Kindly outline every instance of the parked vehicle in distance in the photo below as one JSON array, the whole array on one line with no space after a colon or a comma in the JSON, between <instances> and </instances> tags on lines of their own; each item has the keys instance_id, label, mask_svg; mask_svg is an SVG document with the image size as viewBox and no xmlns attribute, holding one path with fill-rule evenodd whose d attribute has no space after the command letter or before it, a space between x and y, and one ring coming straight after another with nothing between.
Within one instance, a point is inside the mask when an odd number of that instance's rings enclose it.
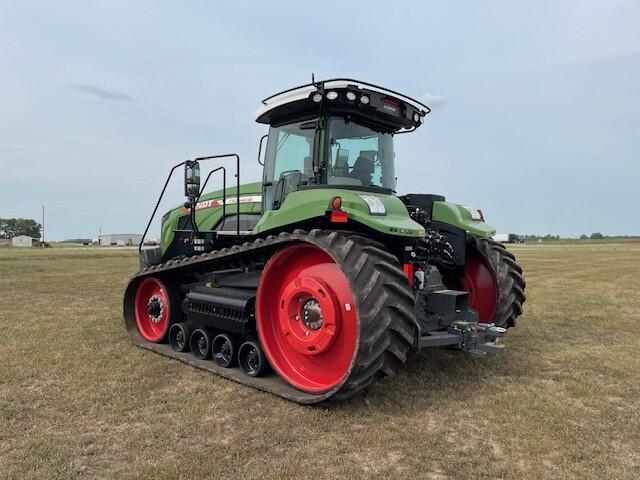
<instances>
[{"instance_id":1,"label":"parked vehicle in distance","mask_svg":"<svg viewBox=\"0 0 640 480\"><path fill-rule=\"evenodd\" d=\"M516 234L510 233L505 233L503 234L497 234L492 237L494 241L502 243L507 243L514 244L525 243L525 237Z\"/></svg>"}]
</instances>

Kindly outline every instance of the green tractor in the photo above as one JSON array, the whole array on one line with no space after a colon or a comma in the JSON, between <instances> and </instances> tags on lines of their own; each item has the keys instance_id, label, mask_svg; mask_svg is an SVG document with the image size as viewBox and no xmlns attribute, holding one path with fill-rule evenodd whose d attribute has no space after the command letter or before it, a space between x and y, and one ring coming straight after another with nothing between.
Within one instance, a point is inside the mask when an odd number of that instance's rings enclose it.
<instances>
[{"instance_id":1,"label":"green tractor","mask_svg":"<svg viewBox=\"0 0 640 480\"><path fill-rule=\"evenodd\" d=\"M257 160L264 166L262 183L240 184L240 160L237 154L216 155L183 162L172 168L145 232L145 237L173 172L184 166L185 203L162 216L160 246L140 246L140 271L131 278L124 295L124 322L134 344L244 384L305 404L344 399L357 395L383 375L393 375L413 355L428 347L449 347L477 356L496 355L505 351L500 339L523 311L525 281L512 253L491 239L495 229L486 224L481 211L445 201L443 196L428 194L396 195L394 141L396 135L417 130L430 110L419 101L383 87L351 79L331 79L286 90L263 100L255 121L269 125L269 133L261 139ZM235 158L235 185L227 185L227 167L218 166L201 182L200 163L226 158ZM221 175L223 189L203 194L211 176Z\"/></svg>"}]
</instances>

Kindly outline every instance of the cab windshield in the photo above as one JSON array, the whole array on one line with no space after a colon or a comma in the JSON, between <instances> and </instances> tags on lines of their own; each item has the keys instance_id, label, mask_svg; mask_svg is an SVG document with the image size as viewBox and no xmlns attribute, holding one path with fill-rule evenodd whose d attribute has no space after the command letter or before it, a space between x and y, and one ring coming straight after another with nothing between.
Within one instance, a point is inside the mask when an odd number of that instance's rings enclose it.
<instances>
[{"instance_id":1,"label":"cab windshield","mask_svg":"<svg viewBox=\"0 0 640 480\"><path fill-rule=\"evenodd\" d=\"M370 187L381 187L386 189L395 190L393 138L391 134L377 132L367 127L352 122L342 118L331 118L328 125L329 143L330 147L327 174L327 184L332 185L346 185Z\"/></svg>"}]
</instances>

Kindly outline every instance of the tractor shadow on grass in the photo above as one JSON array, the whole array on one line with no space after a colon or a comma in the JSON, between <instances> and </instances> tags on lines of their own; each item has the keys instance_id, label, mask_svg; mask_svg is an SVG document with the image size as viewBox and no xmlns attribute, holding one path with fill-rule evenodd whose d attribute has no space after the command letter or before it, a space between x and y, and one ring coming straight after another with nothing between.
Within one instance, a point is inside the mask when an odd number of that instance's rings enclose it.
<instances>
[{"instance_id":1,"label":"tractor shadow on grass","mask_svg":"<svg viewBox=\"0 0 640 480\"><path fill-rule=\"evenodd\" d=\"M411 414L417 411L424 411L448 403L453 399L470 404L477 395L484 395L497 389L508 388L508 384L526 376L531 369L530 360L526 350L516 345L508 345L505 356L497 357L475 358L458 351L441 348L425 349L418 355L411 356L404 368L400 369L394 377L382 379L372 386L363 394L345 402L330 404L329 408L336 412L343 410L348 411L366 409L388 413L390 407L399 414Z\"/></svg>"}]
</instances>

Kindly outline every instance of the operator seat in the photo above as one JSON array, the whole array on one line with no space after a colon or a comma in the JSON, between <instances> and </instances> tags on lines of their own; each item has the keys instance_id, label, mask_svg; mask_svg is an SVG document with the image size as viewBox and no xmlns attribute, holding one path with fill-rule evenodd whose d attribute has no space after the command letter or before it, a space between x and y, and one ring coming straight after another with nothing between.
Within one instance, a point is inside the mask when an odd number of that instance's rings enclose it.
<instances>
[{"instance_id":1,"label":"operator seat","mask_svg":"<svg viewBox=\"0 0 640 480\"><path fill-rule=\"evenodd\" d=\"M359 156L354 164L353 168L348 177L354 178L359 180L363 186L371 186L373 181L374 167L374 161L368 158L363 156Z\"/></svg>"}]
</instances>

